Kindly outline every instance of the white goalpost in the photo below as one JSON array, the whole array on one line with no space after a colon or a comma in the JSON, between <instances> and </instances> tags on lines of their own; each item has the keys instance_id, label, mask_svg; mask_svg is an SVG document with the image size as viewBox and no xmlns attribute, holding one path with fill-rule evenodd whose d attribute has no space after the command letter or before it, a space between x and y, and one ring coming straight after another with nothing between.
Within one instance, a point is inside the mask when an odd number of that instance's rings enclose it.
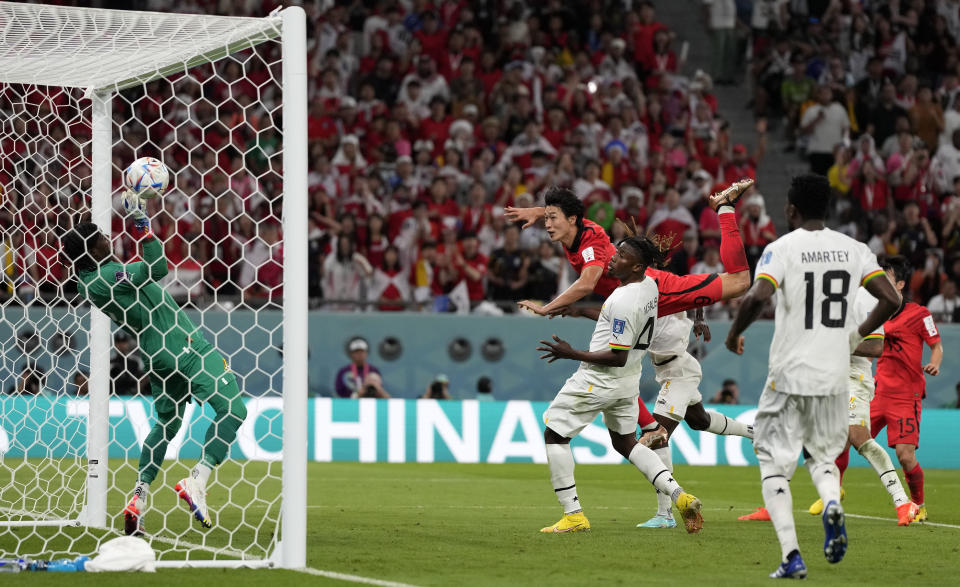
<instances>
[{"instance_id":1,"label":"white goalpost","mask_svg":"<svg viewBox=\"0 0 960 587\"><path fill-rule=\"evenodd\" d=\"M196 462L212 412L202 405L188 406L151 491L145 536L158 554L159 567L222 566L303 568L306 564L307 362L307 53L305 12L295 5L262 18L125 11L0 2L0 557L45 559L94 553L101 542L123 533L121 512L137 478L139 449L155 417L148 372L106 314L81 302L55 242L82 216L112 237L114 255L122 262L132 261L139 251L118 203L121 171L137 157L151 156L165 161L175 184L162 199L150 201L152 224L171 268L161 284L186 311L236 375L249 412L226 459L212 474L208 500L216 526L208 531L196 526L171 487Z\"/></svg>"}]
</instances>

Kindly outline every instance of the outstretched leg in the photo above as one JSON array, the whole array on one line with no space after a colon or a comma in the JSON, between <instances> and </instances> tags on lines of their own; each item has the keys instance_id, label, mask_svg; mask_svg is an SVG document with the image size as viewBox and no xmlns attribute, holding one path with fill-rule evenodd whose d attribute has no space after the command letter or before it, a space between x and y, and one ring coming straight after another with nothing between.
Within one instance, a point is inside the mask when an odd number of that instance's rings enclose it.
<instances>
[{"instance_id":1,"label":"outstretched leg","mask_svg":"<svg viewBox=\"0 0 960 587\"><path fill-rule=\"evenodd\" d=\"M175 393L182 386L178 386L170 380L164 381L152 376L151 383L155 400L154 405L158 419L145 439L140 455L138 480L131 499L123 510L124 520L124 530L127 535L141 535L145 532L144 516L146 512L149 489L165 459L167 448L182 426L184 413L188 400L185 394Z\"/></svg>"},{"instance_id":2,"label":"outstretched leg","mask_svg":"<svg viewBox=\"0 0 960 587\"><path fill-rule=\"evenodd\" d=\"M196 519L203 527L210 528L213 523L209 515L206 503L206 486L213 468L224 461L241 425L247 414L234 373L229 368L225 360L214 350L204 356L197 369L193 369L191 374L191 395L199 402L208 403L214 410L216 416L206 432L201 460L193 469L190 476L180 481L175 488L180 498L185 501Z\"/></svg>"},{"instance_id":3,"label":"outstretched leg","mask_svg":"<svg viewBox=\"0 0 960 587\"><path fill-rule=\"evenodd\" d=\"M613 430L609 430L613 447L643 473L659 492L669 496L672 501L679 508L685 523L688 533L698 533L702 528L703 520L700 512L701 504L697 498L683 490L681 486L677 483L668 469L654 451L637 441L635 434L621 434Z\"/></svg>"}]
</instances>

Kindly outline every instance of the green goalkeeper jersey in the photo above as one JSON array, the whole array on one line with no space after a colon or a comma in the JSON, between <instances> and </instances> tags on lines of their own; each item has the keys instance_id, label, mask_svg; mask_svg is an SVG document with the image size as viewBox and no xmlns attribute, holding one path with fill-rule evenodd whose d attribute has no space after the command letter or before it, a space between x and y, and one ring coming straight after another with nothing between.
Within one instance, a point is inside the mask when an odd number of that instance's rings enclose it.
<instances>
[{"instance_id":1,"label":"green goalkeeper jersey","mask_svg":"<svg viewBox=\"0 0 960 587\"><path fill-rule=\"evenodd\" d=\"M111 318L113 322L138 339L140 351L146 368L162 378L194 363L195 354L206 355L212 348L199 329L174 300L157 282L169 272L160 242L151 233L142 242L142 262L124 264L111 259L104 262L97 269L83 272L78 275L78 292Z\"/></svg>"}]
</instances>

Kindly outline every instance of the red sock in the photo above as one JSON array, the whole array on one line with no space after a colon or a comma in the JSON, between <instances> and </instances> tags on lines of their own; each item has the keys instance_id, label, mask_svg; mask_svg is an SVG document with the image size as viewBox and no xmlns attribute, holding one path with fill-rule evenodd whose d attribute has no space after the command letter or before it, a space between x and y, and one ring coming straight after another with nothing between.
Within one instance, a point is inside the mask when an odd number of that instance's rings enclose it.
<instances>
[{"instance_id":1,"label":"red sock","mask_svg":"<svg viewBox=\"0 0 960 587\"><path fill-rule=\"evenodd\" d=\"M836 459L835 463L839 469L840 475L840 481L842 485L842 483L844 474L849 464L849 449L843 451Z\"/></svg>"},{"instance_id":2,"label":"red sock","mask_svg":"<svg viewBox=\"0 0 960 587\"><path fill-rule=\"evenodd\" d=\"M918 463L914 469L905 473L905 475L910 492L912 501L918 505L924 503L924 475L919 463Z\"/></svg>"},{"instance_id":3,"label":"red sock","mask_svg":"<svg viewBox=\"0 0 960 587\"><path fill-rule=\"evenodd\" d=\"M734 213L723 213L718 215L721 231L720 255L721 261L727 273L736 273L744 271L750 271L746 256L744 247Z\"/></svg>"},{"instance_id":4,"label":"red sock","mask_svg":"<svg viewBox=\"0 0 960 587\"><path fill-rule=\"evenodd\" d=\"M642 430L651 425L656 423L656 421L643 402L642 398L638 398L639 408L639 412L638 423L641 429Z\"/></svg>"}]
</instances>

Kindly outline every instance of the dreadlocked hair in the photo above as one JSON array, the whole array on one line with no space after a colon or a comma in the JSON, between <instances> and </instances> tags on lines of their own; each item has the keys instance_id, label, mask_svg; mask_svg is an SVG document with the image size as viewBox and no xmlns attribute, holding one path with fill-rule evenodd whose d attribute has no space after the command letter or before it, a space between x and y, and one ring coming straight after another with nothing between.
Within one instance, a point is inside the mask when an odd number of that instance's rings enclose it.
<instances>
[{"instance_id":1,"label":"dreadlocked hair","mask_svg":"<svg viewBox=\"0 0 960 587\"><path fill-rule=\"evenodd\" d=\"M668 251L661 248L661 246L650 237L639 235L633 235L624 239L621 243L629 245L639 256L644 265L648 267L660 267L665 264Z\"/></svg>"},{"instance_id":2,"label":"dreadlocked hair","mask_svg":"<svg viewBox=\"0 0 960 587\"><path fill-rule=\"evenodd\" d=\"M621 243L633 239L641 239L648 242L651 245L656 248L656 255L649 258L648 267L661 268L667 264L671 250L675 241L675 234L672 233L667 235L648 234L643 237L643 232L638 226L635 219L631 216L630 221L630 225L618 218L615 220L622 228L627 236ZM632 242L631 245L642 254L642 250L636 248Z\"/></svg>"}]
</instances>

